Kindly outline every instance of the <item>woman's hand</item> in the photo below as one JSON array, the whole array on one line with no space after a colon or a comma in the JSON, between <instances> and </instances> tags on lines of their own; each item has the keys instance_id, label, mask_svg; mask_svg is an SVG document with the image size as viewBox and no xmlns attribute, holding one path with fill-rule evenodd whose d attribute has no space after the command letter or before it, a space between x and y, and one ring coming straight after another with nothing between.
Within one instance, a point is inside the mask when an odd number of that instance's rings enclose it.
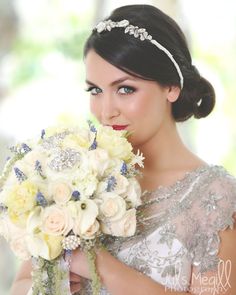
<instances>
[{"instance_id":1,"label":"woman's hand","mask_svg":"<svg viewBox=\"0 0 236 295\"><path fill-rule=\"evenodd\" d=\"M72 252L71 262L71 266L70 268L71 272L87 279L91 279L88 262L85 252L79 249L77 249Z\"/></svg>"},{"instance_id":2,"label":"woman's hand","mask_svg":"<svg viewBox=\"0 0 236 295\"><path fill-rule=\"evenodd\" d=\"M81 286L80 282L81 280L80 276L72 272L70 272L70 290L72 294L73 294L80 291L81 290Z\"/></svg>"}]
</instances>

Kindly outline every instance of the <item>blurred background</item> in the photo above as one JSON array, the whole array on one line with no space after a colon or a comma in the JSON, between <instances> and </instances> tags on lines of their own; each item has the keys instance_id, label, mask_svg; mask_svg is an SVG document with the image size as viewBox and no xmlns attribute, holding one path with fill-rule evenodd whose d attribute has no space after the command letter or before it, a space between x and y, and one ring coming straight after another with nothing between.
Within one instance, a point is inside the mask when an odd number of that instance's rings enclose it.
<instances>
[{"instance_id":1,"label":"blurred background","mask_svg":"<svg viewBox=\"0 0 236 295\"><path fill-rule=\"evenodd\" d=\"M216 91L217 99L216 106L212 114L208 118L197 120L191 119L186 122L177 124L181 135L188 146L208 163L223 165L229 171L236 176L236 121L235 80L236 58L235 50L236 42L236 2L232 0L221 1L207 0L158 0L154 1L88 0L0 0L0 172L8 154L8 147L21 140L33 136L55 120L58 115L65 112L77 115L89 113L89 94L84 92L85 86L84 80L85 75L82 57L83 45L92 28L104 17L110 14L111 10L119 6L131 4L153 4L174 18L180 25L187 37L193 58L193 62L198 68L201 74L211 81ZM0 294L9 294L9 289L20 263L13 255L4 240L0 238Z\"/></svg>"}]
</instances>

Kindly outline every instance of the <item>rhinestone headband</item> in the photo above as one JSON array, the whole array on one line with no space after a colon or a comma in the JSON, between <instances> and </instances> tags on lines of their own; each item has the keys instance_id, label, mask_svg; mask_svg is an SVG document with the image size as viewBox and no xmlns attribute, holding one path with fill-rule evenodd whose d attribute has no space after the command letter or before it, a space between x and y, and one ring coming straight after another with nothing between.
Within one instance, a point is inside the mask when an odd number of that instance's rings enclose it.
<instances>
[{"instance_id":1,"label":"rhinestone headband","mask_svg":"<svg viewBox=\"0 0 236 295\"><path fill-rule=\"evenodd\" d=\"M107 30L107 31L111 31L113 28L117 27L121 27L125 28L125 33L129 33L130 35L134 35L135 38L139 38L141 41L148 40L157 47L161 50L167 55L174 65L178 73L180 80L181 90L183 87L184 79L181 71L179 66L175 60L170 52L163 46L160 43L153 39L151 35L149 35L145 28L140 28L137 26L131 25L128 20L123 20L116 22L113 21L109 19L109 20L102 21L98 23L96 27L94 29L99 33L100 33Z\"/></svg>"}]
</instances>

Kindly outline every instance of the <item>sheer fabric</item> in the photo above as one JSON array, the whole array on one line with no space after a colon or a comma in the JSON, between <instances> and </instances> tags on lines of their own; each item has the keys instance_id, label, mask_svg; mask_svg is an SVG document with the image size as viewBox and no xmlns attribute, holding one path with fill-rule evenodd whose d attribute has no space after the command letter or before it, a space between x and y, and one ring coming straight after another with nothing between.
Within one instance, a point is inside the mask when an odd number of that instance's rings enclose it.
<instances>
[{"instance_id":1,"label":"sheer fabric","mask_svg":"<svg viewBox=\"0 0 236 295\"><path fill-rule=\"evenodd\" d=\"M127 239L109 238L107 241L107 247L110 252L120 260L141 273L148 276L157 282L175 291L186 291L190 285L192 265L196 267L198 272L204 273L205 271L216 270L219 259L217 256L220 245L219 231L224 230L229 227L233 229L234 220L233 215L236 210L236 178L229 174L224 167L216 165L205 165L185 174L183 178L172 185L168 187L158 187L155 191L147 192L143 195L143 204L137 208L138 220L136 236ZM84 287L80 294L92 294L91 288L89 280L83 280ZM105 295L110 293L103 287L100 294Z\"/></svg>"}]
</instances>

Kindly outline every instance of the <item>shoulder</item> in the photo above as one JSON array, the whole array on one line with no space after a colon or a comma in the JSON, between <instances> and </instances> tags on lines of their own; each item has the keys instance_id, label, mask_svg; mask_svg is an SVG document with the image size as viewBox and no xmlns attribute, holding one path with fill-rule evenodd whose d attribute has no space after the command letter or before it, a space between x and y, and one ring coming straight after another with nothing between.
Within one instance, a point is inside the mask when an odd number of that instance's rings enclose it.
<instances>
[{"instance_id":1,"label":"shoulder","mask_svg":"<svg viewBox=\"0 0 236 295\"><path fill-rule=\"evenodd\" d=\"M201 173L199 184L195 191L194 201L188 213L188 220L191 222L189 234L187 238L188 242L187 246L192 258L193 265L198 266L199 271L204 272L216 268L218 263L218 254L222 242L221 235L226 229L233 230L236 219L235 217L236 207L236 178L231 174L222 166L215 165L211 165Z\"/></svg>"},{"instance_id":2,"label":"shoulder","mask_svg":"<svg viewBox=\"0 0 236 295\"><path fill-rule=\"evenodd\" d=\"M219 230L223 230L229 226L232 227L235 220L233 218L234 213L236 210L236 178L226 170L223 166L215 165L211 165L205 174L202 185L199 190L201 193L199 196L197 203L200 208L202 212L201 217L202 222L207 221L209 226L214 224L215 228Z\"/></svg>"}]
</instances>

